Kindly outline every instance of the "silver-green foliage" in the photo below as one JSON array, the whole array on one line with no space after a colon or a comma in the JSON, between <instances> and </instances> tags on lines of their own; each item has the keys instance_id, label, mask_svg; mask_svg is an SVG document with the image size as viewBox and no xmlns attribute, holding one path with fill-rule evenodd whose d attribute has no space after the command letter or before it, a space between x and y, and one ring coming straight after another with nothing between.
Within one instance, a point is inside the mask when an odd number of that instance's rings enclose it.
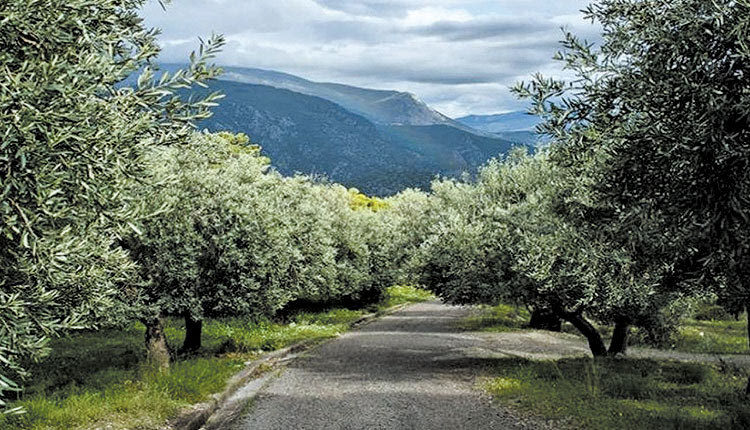
<instances>
[{"instance_id":1,"label":"silver-green foliage","mask_svg":"<svg viewBox=\"0 0 750 430\"><path fill-rule=\"evenodd\" d=\"M662 324L662 311L679 298L715 287L736 311L748 306L748 198L748 111L750 3L744 1L656 0L601 0L589 7L584 14L603 25L603 44L591 44L567 33L559 59L576 77L570 83L539 77L515 89L532 100L534 112L547 119L539 130L553 137L549 155L536 156L537 161L491 166L484 170L475 189L461 184L436 184L436 196L447 204L444 217L435 224L418 261L434 285L443 285L442 295L456 301L480 299L509 273L519 275L509 285L523 286L513 296L548 304L567 317L593 316L601 321L652 327ZM495 286L497 296L508 295L507 289ZM510 261L496 264L503 256Z\"/></svg>"},{"instance_id":2,"label":"silver-green foliage","mask_svg":"<svg viewBox=\"0 0 750 430\"><path fill-rule=\"evenodd\" d=\"M592 45L568 33L559 59L576 77L570 83L537 77L530 83L517 87L518 92L532 100L535 112L547 118L542 130L556 137L555 163L592 180L587 186L602 210L601 226L609 229L640 267L666 266L663 287L688 292L691 283L705 290L715 286L734 311L750 306L750 292L746 282L750 250L747 227L750 211L748 197L750 122L750 3L746 0L669 0L602 0L586 8L585 15L603 26L603 44Z\"/></svg>"},{"instance_id":3,"label":"silver-green foliage","mask_svg":"<svg viewBox=\"0 0 750 430\"><path fill-rule=\"evenodd\" d=\"M125 240L125 246L139 265L140 275L128 302L138 304L137 312L144 318L166 314L177 315L187 314L198 321L206 316L252 313L263 314L277 309L293 297L291 285L281 286L302 255L302 249L291 245L306 238L293 236L291 227L298 225L279 206L293 202L277 191L284 179L274 174L267 174L268 164L256 149L245 146L243 141L235 142L229 135L221 136L195 133L188 145L156 149L149 164L149 172L153 177L144 187L142 193L154 215L141 222L139 229Z\"/></svg>"},{"instance_id":4,"label":"silver-green foliage","mask_svg":"<svg viewBox=\"0 0 750 430\"><path fill-rule=\"evenodd\" d=\"M189 130L191 121L205 116L215 97L184 104L173 92L216 74L204 61L223 43L220 37L212 39L184 72L155 81L149 68L145 69L135 89L115 85L156 57L155 31L144 28L137 12L143 0L8 0L0 3L0 170L0 376L0 393L13 387L13 375L24 375L22 361L40 357L45 351L45 338L63 328L87 325L100 318L110 304L112 292L134 269L126 254L112 243L115 232L142 214L142 208L125 191L133 178L139 176L144 148L182 138Z\"/></svg>"},{"instance_id":5,"label":"silver-green foliage","mask_svg":"<svg viewBox=\"0 0 750 430\"><path fill-rule=\"evenodd\" d=\"M147 319L161 315L186 315L195 320L232 315L271 316L291 301L334 302L344 297L357 298L363 291L386 288L387 284L376 282L378 269L373 260L380 231L376 213L368 210L355 210L350 207L351 195L345 187L315 182L304 176L284 177L269 169L268 161L243 135L195 133L187 146L160 148L154 151L148 169L152 177L141 191L153 215L139 223L139 233L132 233L124 242L140 269L138 281L125 297L127 302L135 304L141 318Z\"/></svg>"},{"instance_id":6,"label":"silver-green foliage","mask_svg":"<svg viewBox=\"0 0 750 430\"><path fill-rule=\"evenodd\" d=\"M380 232L381 244L379 249L383 275L387 277L391 284L415 284L419 281L412 266L413 256L425 239L434 220L441 215L440 208L433 197L419 190L408 189L385 200L389 208L378 213L381 223Z\"/></svg>"},{"instance_id":7,"label":"silver-green foliage","mask_svg":"<svg viewBox=\"0 0 750 430\"><path fill-rule=\"evenodd\" d=\"M591 199L580 179L551 163L547 150L531 156L519 151L503 161L492 161L481 170L476 182L438 181L433 184L433 203L438 209L427 223L427 231L411 262L412 269L419 281L445 300L454 303L496 303L502 300L524 304L536 308L554 309L560 317L582 322L587 315L603 323L613 323L627 318L627 323L649 327L655 324L653 315L676 297L660 288L654 280L660 274L635 269L632 259L612 242L606 232L581 220L574 222L565 214L572 210L592 207ZM605 353L599 344L596 353Z\"/></svg>"}]
</instances>

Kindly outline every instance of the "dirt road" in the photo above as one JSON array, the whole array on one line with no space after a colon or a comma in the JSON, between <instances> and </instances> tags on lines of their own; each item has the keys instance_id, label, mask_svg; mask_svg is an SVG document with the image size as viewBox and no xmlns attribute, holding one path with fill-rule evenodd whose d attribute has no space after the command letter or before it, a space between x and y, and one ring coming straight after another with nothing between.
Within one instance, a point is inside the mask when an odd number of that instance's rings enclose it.
<instances>
[{"instance_id":1,"label":"dirt road","mask_svg":"<svg viewBox=\"0 0 750 430\"><path fill-rule=\"evenodd\" d=\"M530 423L510 411L491 404L490 398L476 389L476 377L492 365L493 359L483 355L485 340L478 336L458 331L455 324L472 310L466 308L446 306L435 301L412 306L385 317L312 350L291 363L259 393L245 416L234 423L234 429L448 429L505 429L538 428L540 424Z\"/></svg>"}]
</instances>

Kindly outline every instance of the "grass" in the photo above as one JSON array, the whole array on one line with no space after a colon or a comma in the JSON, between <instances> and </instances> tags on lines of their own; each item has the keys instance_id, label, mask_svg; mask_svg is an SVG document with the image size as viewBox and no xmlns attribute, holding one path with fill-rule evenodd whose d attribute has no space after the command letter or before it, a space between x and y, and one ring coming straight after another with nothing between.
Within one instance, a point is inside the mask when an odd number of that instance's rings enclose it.
<instances>
[{"instance_id":1,"label":"grass","mask_svg":"<svg viewBox=\"0 0 750 430\"><path fill-rule=\"evenodd\" d=\"M747 375L738 368L723 368L702 364L647 360L622 360L577 358L552 361L533 361L513 358L499 360L492 377L483 387L496 398L516 405L537 415L566 422L571 429L608 429L623 428L646 429L739 429L750 428L750 411L747 407L748 398L742 394Z\"/></svg>"},{"instance_id":2,"label":"grass","mask_svg":"<svg viewBox=\"0 0 750 430\"><path fill-rule=\"evenodd\" d=\"M685 319L671 338L669 344L661 346L662 348L691 353L718 354L749 354L746 315L740 315L738 319L725 314L720 314L709 320ZM502 332L522 329L529 322L530 314L525 308L506 304L482 307L480 312L465 319L461 324L461 328L474 331L497 332ZM630 339L630 346L651 346L642 341L637 329L633 329ZM606 341L611 337L612 326L602 326L598 329ZM568 323L563 323L563 331L580 336L580 332Z\"/></svg>"},{"instance_id":3,"label":"grass","mask_svg":"<svg viewBox=\"0 0 750 430\"><path fill-rule=\"evenodd\" d=\"M366 312L359 310L335 309L329 311L318 313L303 312L296 315L291 322L283 324L266 321L258 322L247 321L239 318L219 321L213 321L204 327L204 338L222 340L215 345L219 353L257 353L279 349L303 340L320 340L335 337L349 329L351 323L360 318Z\"/></svg>"},{"instance_id":4,"label":"grass","mask_svg":"<svg viewBox=\"0 0 750 430\"><path fill-rule=\"evenodd\" d=\"M744 316L737 320L732 319L722 320L688 320L683 323L678 332L673 338L671 347L676 350L690 352L721 354L745 354L749 353L747 333L747 320Z\"/></svg>"},{"instance_id":5,"label":"grass","mask_svg":"<svg viewBox=\"0 0 750 430\"><path fill-rule=\"evenodd\" d=\"M460 328L472 331L499 332L503 332L517 330L523 328L528 322L531 314L524 308L503 304L493 306L482 306L479 312L464 319L460 324Z\"/></svg>"},{"instance_id":6,"label":"grass","mask_svg":"<svg viewBox=\"0 0 750 430\"><path fill-rule=\"evenodd\" d=\"M201 356L175 361L168 373L155 371L144 364L143 325L134 324L121 330L107 330L85 333L54 340L52 344L52 353L48 358L32 367L33 380L28 381L24 396L13 406L23 406L27 413L21 415L0 417L0 429L75 429L104 427L114 429L158 428L182 407L205 400L208 395L222 390L227 379L243 367L245 356L212 356L209 349ZM181 330L176 321L169 321L168 333L174 345ZM204 338L215 344L218 340L205 335Z\"/></svg>"},{"instance_id":7,"label":"grass","mask_svg":"<svg viewBox=\"0 0 750 430\"><path fill-rule=\"evenodd\" d=\"M484 388L498 400L515 405L545 418L558 420L567 427L579 429L608 429L623 428L646 429L750 429L750 410L747 406L749 399L744 393L748 370L722 362L717 365L642 359L625 359L621 360L580 358L543 361L509 358L499 360ZM725 315L715 315L709 320L687 319L673 336L669 348L686 352L728 354L748 353L745 316L737 320ZM462 322L462 329L501 332L521 329L531 316L525 309L506 305L485 308ZM611 327L600 327L604 339L611 335ZM564 330L578 334L573 328L564 326ZM631 338L638 344L637 334Z\"/></svg>"},{"instance_id":8,"label":"grass","mask_svg":"<svg viewBox=\"0 0 750 430\"><path fill-rule=\"evenodd\" d=\"M436 297L428 291L410 286L395 286L388 288L386 294L386 298L379 308L381 310L400 305L405 304L417 303L434 299Z\"/></svg>"},{"instance_id":9,"label":"grass","mask_svg":"<svg viewBox=\"0 0 750 430\"><path fill-rule=\"evenodd\" d=\"M12 406L23 406L26 414L10 416L0 415L0 430L84 429L96 428L119 429L154 429L163 427L165 421L186 406L204 401L212 394L221 391L230 377L244 367L246 361L255 358L264 351L276 350L303 340L320 340L334 337L345 331L367 311L362 310L332 309L321 312L303 312L296 314L283 324L271 321L251 321L240 318L205 321L203 329L203 347L198 355L179 358L173 362L169 372L157 372L147 366L144 359L144 327L137 322L124 328L80 333L51 341L52 354L43 361L32 366L32 379L27 381L25 392ZM391 287L387 292L385 301L379 306L380 310L399 304L421 301L432 297L422 291L409 287ZM171 318L164 329L170 345L178 346L184 336L183 321Z\"/></svg>"}]
</instances>

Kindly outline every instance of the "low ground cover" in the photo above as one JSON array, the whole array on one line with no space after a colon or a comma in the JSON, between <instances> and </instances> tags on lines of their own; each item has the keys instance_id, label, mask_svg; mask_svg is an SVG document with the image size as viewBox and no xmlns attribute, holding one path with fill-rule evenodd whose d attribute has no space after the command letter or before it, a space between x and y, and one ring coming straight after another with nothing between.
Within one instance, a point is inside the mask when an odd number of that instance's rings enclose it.
<instances>
[{"instance_id":1,"label":"low ground cover","mask_svg":"<svg viewBox=\"0 0 750 430\"><path fill-rule=\"evenodd\" d=\"M671 349L682 352L708 354L746 354L750 353L747 340L747 319L745 315L740 315L736 318L727 314L721 314L713 315L711 320L700 314L695 317L684 319L677 330L664 345L656 345L663 349ZM504 304L493 306L483 306L479 312L463 321L460 327L469 330L492 332L502 332L521 329L528 323L530 316L528 310L523 307ZM655 346L647 344L638 333L637 329L633 329L629 344L633 346ZM580 336L580 332L568 323L563 323L563 332ZM611 327L597 327L606 340L611 336Z\"/></svg>"},{"instance_id":2,"label":"low ground cover","mask_svg":"<svg viewBox=\"0 0 750 430\"><path fill-rule=\"evenodd\" d=\"M647 359L613 359L565 358L557 360L536 361L519 358L499 359L484 388L500 401L510 403L546 418L557 419L573 428L605 429L626 427L642 429L671 429L750 428L750 413L744 391L748 370L722 360L717 364L693 363ZM746 328L745 318L736 319L727 315L717 315L710 319L686 319L665 348L691 353L712 354L747 354L748 350L744 336ZM501 304L493 307L486 307L461 323L464 329L490 332L504 332L522 329L530 316L525 308ZM632 337L634 345L645 346L637 335Z\"/></svg>"},{"instance_id":3,"label":"low ground cover","mask_svg":"<svg viewBox=\"0 0 750 430\"><path fill-rule=\"evenodd\" d=\"M203 349L195 355L178 357L168 372L157 372L145 363L144 326L138 322L123 328L79 333L52 341L52 354L42 361L31 366L33 377L28 383L25 391L13 405L25 408L26 413L20 415L0 416L0 429L71 429L84 428L139 429L160 428L168 418L185 406L203 401L211 394L221 391L229 378L243 367L245 362L259 356L262 352L279 349L302 340L320 340L337 336L368 311L347 309L332 309L320 312L299 312L283 323L236 318L205 321L203 333ZM395 305L426 300L431 295L410 287L391 287L378 309L383 310ZM170 318L165 329L170 345L179 345L184 335L184 321Z\"/></svg>"},{"instance_id":4,"label":"low ground cover","mask_svg":"<svg viewBox=\"0 0 750 430\"><path fill-rule=\"evenodd\" d=\"M428 291L410 286L395 286L389 288L384 302L380 305L380 309L386 309L390 307L406 304L421 302L434 299L436 297Z\"/></svg>"},{"instance_id":5,"label":"low ground cover","mask_svg":"<svg viewBox=\"0 0 750 430\"><path fill-rule=\"evenodd\" d=\"M702 320L689 319L680 328L677 334L673 337L671 347L676 350L688 352L720 354L745 354L750 353L748 346L746 318L742 317L738 319Z\"/></svg>"},{"instance_id":6,"label":"low ground cover","mask_svg":"<svg viewBox=\"0 0 750 430\"><path fill-rule=\"evenodd\" d=\"M750 427L750 412L747 408L747 397L743 394L746 375L742 369L701 364L641 359L627 359L621 360L580 358L551 361L538 361L511 358L499 360L492 378L486 383L485 388L500 401L509 402L542 416L567 422L567 427L585 429L609 429L622 428L645 429L737 429Z\"/></svg>"},{"instance_id":7,"label":"low ground cover","mask_svg":"<svg viewBox=\"0 0 750 430\"><path fill-rule=\"evenodd\" d=\"M479 312L465 319L461 324L461 328L472 331L501 332L510 331L520 329L529 321L530 316L530 312L522 307L504 304L500 304L495 306L481 306Z\"/></svg>"}]
</instances>

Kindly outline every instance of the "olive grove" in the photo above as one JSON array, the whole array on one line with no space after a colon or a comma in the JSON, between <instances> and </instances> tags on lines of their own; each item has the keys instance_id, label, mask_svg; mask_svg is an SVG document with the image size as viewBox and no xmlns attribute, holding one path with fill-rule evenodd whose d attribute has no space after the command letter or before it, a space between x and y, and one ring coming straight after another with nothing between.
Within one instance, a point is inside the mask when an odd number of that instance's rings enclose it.
<instances>
[{"instance_id":1,"label":"olive grove","mask_svg":"<svg viewBox=\"0 0 750 430\"><path fill-rule=\"evenodd\" d=\"M195 122L206 117L220 96L183 100L190 87L216 77L220 71L207 63L224 43L218 35L202 45L185 71L158 76L151 65L158 53L155 30L145 28L136 11L146 0L10 0L0 3L0 365L0 408L10 392L20 390L26 363L43 357L48 339L70 329L142 321L149 360L166 371L174 354L164 337L164 317L185 318L186 334L181 352L199 350L203 320L232 316L267 319L297 304L371 303L381 298L385 288L398 283L421 284L449 303L464 304L509 302L527 306L536 314L569 322L585 336L594 356L625 354L631 326L656 339L673 329L675 310L685 298L713 294L732 312L750 311L750 48L750 0L601 0L588 7L585 15L603 26L602 43L592 44L567 33L558 59L574 77L569 83L539 76L515 89L545 121L538 129L551 140L531 154L519 149L504 159L491 161L472 180L434 180L430 193L410 189L384 199L371 198L343 186L300 175L284 178L244 134L195 132ZM596 326L613 326L609 347ZM133 86L122 82L140 75Z\"/></svg>"},{"instance_id":2,"label":"olive grove","mask_svg":"<svg viewBox=\"0 0 750 430\"><path fill-rule=\"evenodd\" d=\"M663 336L674 322L672 309L686 297L716 293L733 312L748 310L746 254L747 206L750 79L749 63L750 5L747 1L649 0L602 0L586 8L585 16L603 26L602 43L593 44L567 33L558 59L575 77L568 82L538 76L514 90L532 101L532 112L545 120L538 130L550 137L549 147L530 157L517 157L485 167L475 184L443 181L432 184L441 214L426 222L431 227L413 262L417 278L444 298L456 303L520 301L527 305L552 309L559 317L570 322L588 338L593 355L624 352L630 325L642 327L653 337ZM609 352L588 318L616 326Z\"/></svg>"},{"instance_id":3,"label":"olive grove","mask_svg":"<svg viewBox=\"0 0 750 430\"><path fill-rule=\"evenodd\" d=\"M125 191L142 170L144 150L154 145L181 141L190 131L192 121L205 117L217 94L184 103L174 91L215 76L218 71L206 63L224 41L218 36L204 44L187 69L156 81L148 63L157 56L156 31L145 28L137 12L144 0L96 1L68 0L21 1L11 0L0 3L0 121L2 125L0 151L0 338L0 392L17 389L18 378L26 374L21 362L43 356L48 337L65 328L92 326L109 314L117 287L133 275L134 264L115 242L117 235L145 213L142 206ZM119 82L141 69L142 73L135 88L116 86Z\"/></svg>"},{"instance_id":4,"label":"olive grove","mask_svg":"<svg viewBox=\"0 0 750 430\"><path fill-rule=\"evenodd\" d=\"M170 352L163 333L162 320L165 316L185 317L187 332L182 351L187 352L200 348L201 320L229 316L271 317L289 303L297 300L319 303L334 303L346 299L356 302L373 293L378 300L392 278L385 270L393 270L383 263L388 257L379 254L379 220L376 212L358 204L362 197L339 185L316 183L303 176L284 177L269 169L269 160L243 135L195 133L186 146L156 148L146 170L151 176L137 193L146 197L151 215L140 222L136 230L121 241L137 265L139 275L131 277L121 298L146 326L146 340L151 358L163 367L168 366Z\"/></svg>"},{"instance_id":5,"label":"olive grove","mask_svg":"<svg viewBox=\"0 0 750 430\"><path fill-rule=\"evenodd\" d=\"M661 290L680 295L711 291L718 293L730 309L736 312L748 307L746 279L748 204L748 148L750 128L750 89L749 68L750 3L746 1L641 1L607 0L590 5L585 14L603 25L603 42L599 48L568 34L564 43L566 49L558 57L578 78L569 84L539 77L517 90L532 100L535 112L548 118L542 130L555 138L553 163L584 179L596 212L595 218L585 211L566 218L591 218L632 261L637 272L647 276Z\"/></svg>"}]
</instances>

